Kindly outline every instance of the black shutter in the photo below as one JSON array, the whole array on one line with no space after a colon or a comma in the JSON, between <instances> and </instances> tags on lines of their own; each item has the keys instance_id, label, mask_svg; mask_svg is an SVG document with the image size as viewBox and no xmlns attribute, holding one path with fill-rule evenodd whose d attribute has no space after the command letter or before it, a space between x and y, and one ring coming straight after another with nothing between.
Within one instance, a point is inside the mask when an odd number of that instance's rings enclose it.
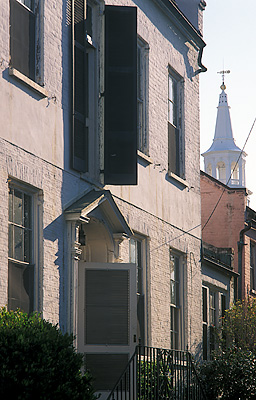
<instances>
[{"instance_id":1,"label":"black shutter","mask_svg":"<svg viewBox=\"0 0 256 400\"><path fill-rule=\"evenodd\" d=\"M31 79L35 81L35 17L34 13L25 7L16 0L10 0L10 44L11 66L16 69Z\"/></svg>"},{"instance_id":2,"label":"black shutter","mask_svg":"<svg viewBox=\"0 0 256 400\"><path fill-rule=\"evenodd\" d=\"M172 125L172 124L168 123L168 168L169 172L171 172L179 176L180 176L180 155L179 134L179 130Z\"/></svg>"},{"instance_id":3,"label":"black shutter","mask_svg":"<svg viewBox=\"0 0 256 400\"><path fill-rule=\"evenodd\" d=\"M137 185L137 7L111 6L106 6L105 11L105 122L104 145L104 180L106 184Z\"/></svg>"},{"instance_id":4,"label":"black shutter","mask_svg":"<svg viewBox=\"0 0 256 400\"><path fill-rule=\"evenodd\" d=\"M85 18L86 12L86 0L72 0L72 90L72 161L72 168L81 172L88 172L88 129L86 126L87 95L88 63L86 52Z\"/></svg>"}]
</instances>

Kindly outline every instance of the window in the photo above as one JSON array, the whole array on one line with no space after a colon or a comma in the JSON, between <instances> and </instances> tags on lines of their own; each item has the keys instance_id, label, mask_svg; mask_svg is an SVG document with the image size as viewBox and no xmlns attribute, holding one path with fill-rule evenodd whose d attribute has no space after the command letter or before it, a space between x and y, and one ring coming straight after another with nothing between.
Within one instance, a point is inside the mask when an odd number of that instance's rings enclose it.
<instances>
[{"instance_id":1,"label":"window","mask_svg":"<svg viewBox=\"0 0 256 400\"><path fill-rule=\"evenodd\" d=\"M137 49L137 111L138 133L137 132L138 140L138 150L149 156L148 130L148 115L147 111L148 93L148 53L149 47L142 39L138 38Z\"/></svg>"},{"instance_id":2,"label":"window","mask_svg":"<svg viewBox=\"0 0 256 400\"><path fill-rule=\"evenodd\" d=\"M202 336L202 341L203 359L206 360L210 358L212 351L216 349L216 329L222 321L223 316L224 318L225 311L227 308L227 298L226 294L216 290L212 290L211 288L202 286L202 329L203 327Z\"/></svg>"},{"instance_id":3,"label":"window","mask_svg":"<svg viewBox=\"0 0 256 400\"><path fill-rule=\"evenodd\" d=\"M217 165L217 179L221 181L222 183L226 184L226 167L224 162L218 162Z\"/></svg>"},{"instance_id":4,"label":"window","mask_svg":"<svg viewBox=\"0 0 256 400\"><path fill-rule=\"evenodd\" d=\"M255 273L255 268L256 262L255 264L256 256L256 246L255 242L251 241L250 242L250 289L252 290L256 290Z\"/></svg>"},{"instance_id":5,"label":"window","mask_svg":"<svg viewBox=\"0 0 256 400\"><path fill-rule=\"evenodd\" d=\"M181 113L182 109L181 104L181 79L173 72L169 71L168 80L168 169L169 173L173 173L180 177L184 177L183 158L183 148L181 132Z\"/></svg>"},{"instance_id":6,"label":"window","mask_svg":"<svg viewBox=\"0 0 256 400\"><path fill-rule=\"evenodd\" d=\"M183 269L182 256L175 253L171 250L170 257L170 333L171 339L170 341L171 349L179 349L183 348L182 332L183 328L182 315L182 295L181 297L183 282L182 283L183 272L182 274Z\"/></svg>"},{"instance_id":7,"label":"window","mask_svg":"<svg viewBox=\"0 0 256 400\"><path fill-rule=\"evenodd\" d=\"M74 0L72 4L72 87L73 91L72 112L72 168L80 172L88 173L93 179L104 178L104 184L137 184L137 44L137 7L105 6L104 16L99 11L102 6L101 2ZM99 106L105 119L96 118ZM104 19L105 33L101 31ZM106 39L103 45L102 38ZM105 66L104 75L102 70Z\"/></svg>"},{"instance_id":8,"label":"window","mask_svg":"<svg viewBox=\"0 0 256 400\"><path fill-rule=\"evenodd\" d=\"M206 360L207 360L207 356L208 340L207 336L209 335L207 334L208 328L208 309L207 292L207 288L203 287L202 290L202 305L203 323L203 359Z\"/></svg>"},{"instance_id":9,"label":"window","mask_svg":"<svg viewBox=\"0 0 256 400\"><path fill-rule=\"evenodd\" d=\"M36 253L34 235L35 228L34 201L35 194L25 190L23 186L16 186L10 185L9 190L9 219L8 256L8 308L13 310L20 308L24 311L30 313L35 309L36 304L34 300L35 276L36 278L35 265L35 257Z\"/></svg>"},{"instance_id":10,"label":"window","mask_svg":"<svg viewBox=\"0 0 256 400\"><path fill-rule=\"evenodd\" d=\"M209 163L207 166L207 173L212 176L212 165Z\"/></svg>"},{"instance_id":11,"label":"window","mask_svg":"<svg viewBox=\"0 0 256 400\"><path fill-rule=\"evenodd\" d=\"M232 162L231 165L231 184L235 185L239 185L239 167L237 162Z\"/></svg>"},{"instance_id":12,"label":"window","mask_svg":"<svg viewBox=\"0 0 256 400\"><path fill-rule=\"evenodd\" d=\"M10 0L10 63L11 67L16 69L23 74L32 80L41 83L40 59L39 54L40 56L39 20L40 0Z\"/></svg>"},{"instance_id":13,"label":"window","mask_svg":"<svg viewBox=\"0 0 256 400\"><path fill-rule=\"evenodd\" d=\"M130 262L136 264L137 268L136 267L137 297L137 329L138 339L141 345L145 345L145 304L144 277L143 258L144 250L145 252L144 246L145 240L140 239L136 238L130 238Z\"/></svg>"},{"instance_id":14,"label":"window","mask_svg":"<svg viewBox=\"0 0 256 400\"><path fill-rule=\"evenodd\" d=\"M82 0L74 0L74 23L72 32L73 56L74 63L73 68L73 135L72 139L73 151L72 165L74 169L83 172L90 172L92 175L96 170L95 161L97 158L94 153L97 145L96 138L97 140L96 113L96 71L97 29L97 20L96 16L98 8Z\"/></svg>"}]
</instances>

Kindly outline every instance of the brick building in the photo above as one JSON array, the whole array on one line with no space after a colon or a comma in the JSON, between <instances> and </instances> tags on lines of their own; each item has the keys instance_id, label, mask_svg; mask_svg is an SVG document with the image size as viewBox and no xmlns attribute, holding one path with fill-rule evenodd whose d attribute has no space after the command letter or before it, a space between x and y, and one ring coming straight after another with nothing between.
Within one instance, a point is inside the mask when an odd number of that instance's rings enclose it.
<instances>
[{"instance_id":1,"label":"brick building","mask_svg":"<svg viewBox=\"0 0 256 400\"><path fill-rule=\"evenodd\" d=\"M235 298L245 298L249 295L255 296L255 242L256 238L255 229L255 222L256 212L249 207L249 195L252 194L246 187L245 161L246 153L237 147L234 140L227 98L225 91L226 88L223 82L219 99L214 140L209 150L203 153L206 173L201 171L201 196L202 230L202 240L219 248L226 247L233 248L234 254L234 271L240 275L236 281Z\"/></svg>"},{"instance_id":2,"label":"brick building","mask_svg":"<svg viewBox=\"0 0 256 400\"><path fill-rule=\"evenodd\" d=\"M206 70L202 63L202 52L205 45L202 39L202 17L205 1L138 0L74 1L4 0L1 5L0 25L1 61L0 93L1 109L0 184L1 210L0 250L1 254L0 303L11 308L21 307L25 311L39 310L46 319L59 324L62 330L76 334L78 350L85 353L87 362L96 375L98 388L106 391L110 389L139 341L146 345L196 351L202 338L201 319L200 219L199 124L199 73Z\"/></svg>"}]
</instances>

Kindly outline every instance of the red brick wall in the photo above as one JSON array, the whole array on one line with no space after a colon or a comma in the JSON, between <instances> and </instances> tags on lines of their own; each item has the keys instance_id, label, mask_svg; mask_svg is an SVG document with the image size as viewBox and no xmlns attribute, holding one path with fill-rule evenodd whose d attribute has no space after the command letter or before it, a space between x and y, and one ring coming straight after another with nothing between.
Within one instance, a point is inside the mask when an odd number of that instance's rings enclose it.
<instances>
[{"instance_id":1,"label":"red brick wall","mask_svg":"<svg viewBox=\"0 0 256 400\"><path fill-rule=\"evenodd\" d=\"M235 271L238 271L238 255L237 244L240 232L244 227L246 203L246 189L231 189L205 174L201 172L201 212L202 234L202 240L217 247L233 247L235 255L234 266ZM221 195L222 195L218 205L206 226L205 224L218 201ZM249 279L246 274L246 282Z\"/></svg>"}]
</instances>

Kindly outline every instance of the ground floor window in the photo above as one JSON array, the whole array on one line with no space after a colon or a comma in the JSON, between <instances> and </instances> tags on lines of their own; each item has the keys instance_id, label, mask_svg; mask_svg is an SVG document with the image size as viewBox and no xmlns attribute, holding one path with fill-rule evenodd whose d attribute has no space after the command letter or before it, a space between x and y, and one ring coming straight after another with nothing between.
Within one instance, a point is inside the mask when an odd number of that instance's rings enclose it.
<instances>
[{"instance_id":1,"label":"ground floor window","mask_svg":"<svg viewBox=\"0 0 256 400\"><path fill-rule=\"evenodd\" d=\"M35 207L37 195L36 191L31 189L20 183L14 182L10 179L9 192L8 242L8 310L14 310L19 308L25 312L30 313L35 309L35 278L36 274L35 267L35 257L37 252L35 248L35 229L37 218L36 208Z\"/></svg>"},{"instance_id":2,"label":"ground floor window","mask_svg":"<svg viewBox=\"0 0 256 400\"><path fill-rule=\"evenodd\" d=\"M206 360L211 358L211 353L215 350L217 345L216 334L216 328L220 325L225 313L227 306L227 297L226 293L220 291L215 288L204 286L202 288L202 341L203 359Z\"/></svg>"},{"instance_id":3,"label":"ground floor window","mask_svg":"<svg viewBox=\"0 0 256 400\"><path fill-rule=\"evenodd\" d=\"M170 249L170 341L171 349L183 349L183 299L182 292L183 294L184 272L184 255L180 253L176 252L172 249Z\"/></svg>"}]
</instances>

